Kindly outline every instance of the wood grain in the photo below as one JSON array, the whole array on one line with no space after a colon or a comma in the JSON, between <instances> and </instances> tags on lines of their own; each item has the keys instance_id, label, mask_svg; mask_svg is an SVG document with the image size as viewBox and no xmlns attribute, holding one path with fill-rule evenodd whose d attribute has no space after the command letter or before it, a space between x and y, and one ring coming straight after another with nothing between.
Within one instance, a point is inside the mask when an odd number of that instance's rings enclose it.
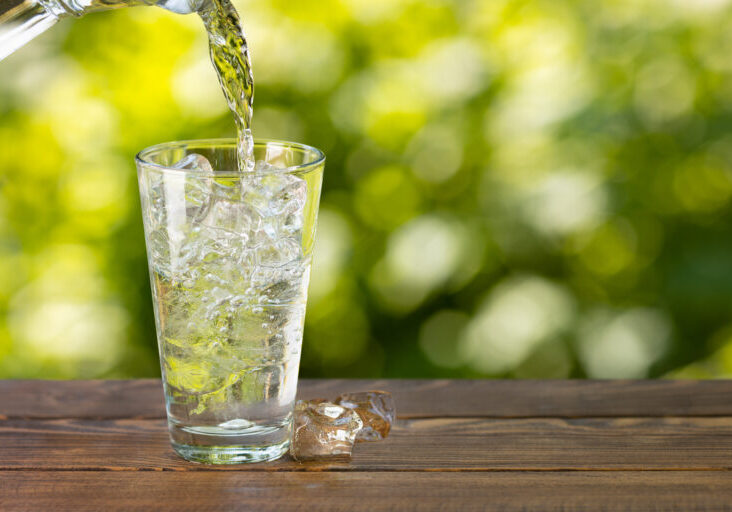
<instances>
[{"instance_id":1,"label":"wood grain","mask_svg":"<svg viewBox=\"0 0 732 512\"><path fill-rule=\"evenodd\" d=\"M252 473L228 472L190 473L114 473L77 471L71 472L0 472L0 510L106 511L137 510L175 511L190 510L220 511L243 510L270 511L414 511L494 511L515 510L544 512L601 510L606 511L728 511L732 502L732 472L660 472L452 473Z\"/></svg>"},{"instance_id":2,"label":"wood grain","mask_svg":"<svg viewBox=\"0 0 732 512\"><path fill-rule=\"evenodd\" d=\"M360 511L401 510L648 511L732 510L732 381L426 381L302 380L299 391L301 397L331 397L350 390L383 389L394 392L400 416L387 441L358 444L351 462L297 464L288 458L268 464L215 467L186 462L173 453L168 439L160 380L134 381L0 381L0 511L10 510L227 510L351 510Z\"/></svg>"},{"instance_id":3,"label":"wood grain","mask_svg":"<svg viewBox=\"0 0 732 512\"><path fill-rule=\"evenodd\" d=\"M555 418L509 419L452 418L399 420L387 441L357 444L352 462L298 464L288 459L268 464L233 466L227 468L239 471L420 471L577 470L724 470L732 468L732 417L708 418L597 418L565 419ZM222 469L185 462L175 455L169 445L165 421L160 420L6 420L0 422L0 469L119 470L163 470L202 471Z\"/></svg>"},{"instance_id":4,"label":"wood grain","mask_svg":"<svg viewBox=\"0 0 732 512\"><path fill-rule=\"evenodd\" d=\"M382 389L394 392L400 418L457 417L484 417L507 418L552 417L697 416L732 416L732 381L568 381L386 380L303 380L299 384L299 396L308 398L334 397L343 392L368 389ZM0 418L165 418L162 388L159 379L126 381L0 381Z\"/></svg>"}]
</instances>

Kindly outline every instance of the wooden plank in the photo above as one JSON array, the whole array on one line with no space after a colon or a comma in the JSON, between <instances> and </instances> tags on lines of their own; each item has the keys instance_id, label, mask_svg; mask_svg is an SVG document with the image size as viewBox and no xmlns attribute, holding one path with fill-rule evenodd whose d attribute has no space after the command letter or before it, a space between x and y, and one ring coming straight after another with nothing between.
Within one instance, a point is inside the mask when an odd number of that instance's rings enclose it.
<instances>
[{"instance_id":1,"label":"wooden plank","mask_svg":"<svg viewBox=\"0 0 732 512\"><path fill-rule=\"evenodd\" d=\"M551 417L693 416L732 416L732 381L608 381L444 380L304 380L299 385L299 395L306 398L331 397L347 391L370 389L383 389L394 392L400 418L451 417L494 417L498 418ZM160 380L152 379L125 381L0 381L0 418L163 418L165 414Z\"/></svg>"},{"instance_id":2,"label":"wooden plank","mask_svg":"<svg viewBox=\"0 0 732 512\"><path fill-rule=\"evenodd\" d=\"M248 471L395 471L416 470L487 471L510 470L716 470L732 468L732 417L709 418L483 419L456 418L399 420L387 441L358 444L351 463L340 462L299 464L287 459L268 464L235 466L224 468ZM0 420L0 469L119 470L209 470L218 468L185 462L174 454L169 445L165 422L161 420Z\"/></svg>"},{"instance_id":3,"label":"wooden plank","mask_svg":"<svg viewBox=\"0 0 732 512\"><path fill-rule=\"evenodd\" d=\"M424 511L482 511L487 510L560 511L684 511L699 510L714 511L729 510L732 502L732 472L622 472L456 473L261 473L220 472L198 473L80 472L0 472L0 510L146 510L167 511L192 510L221 511L239 510L276 511L296 510L339 511L417 510Z\"/></svg>"},{"instance_id":4,"label":"wooden plank","mask_svg":"<svg viewBox=\"0 0 732 512\"><path fill-rule=\"evenodd\" d=\"M62 381L36 380L0 380L0 418L165 418L165 412L163 392L161 381L157 379L139 379L137 380L96 380Z\"/></svg>"}]
</instances>

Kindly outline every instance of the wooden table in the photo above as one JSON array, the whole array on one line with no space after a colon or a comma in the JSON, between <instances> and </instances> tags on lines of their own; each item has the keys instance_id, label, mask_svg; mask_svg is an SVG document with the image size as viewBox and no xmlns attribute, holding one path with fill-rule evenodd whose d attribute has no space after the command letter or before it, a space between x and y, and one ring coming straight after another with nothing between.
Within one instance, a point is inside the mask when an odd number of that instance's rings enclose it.
<instances>
[{"instance_id":1,"label":"wooden table","mask_svg":"<svg viewBox=\"0 0 732 512\"><path fill-rule=\"evenodd\" d=\"M288 458L268 464L214 467L189 463L177 457L169 447L160 382L155 380L127 381L0 381L0 510L152 510L309 510L532 510L541 511L640 510L732 510L732 381L590 381L302 380L299 390L302 398L332 397L349 390L382 389L393 391L400 416L388 440L357 445L352 462L297 464Z\"/></svg>"}]
</instances>

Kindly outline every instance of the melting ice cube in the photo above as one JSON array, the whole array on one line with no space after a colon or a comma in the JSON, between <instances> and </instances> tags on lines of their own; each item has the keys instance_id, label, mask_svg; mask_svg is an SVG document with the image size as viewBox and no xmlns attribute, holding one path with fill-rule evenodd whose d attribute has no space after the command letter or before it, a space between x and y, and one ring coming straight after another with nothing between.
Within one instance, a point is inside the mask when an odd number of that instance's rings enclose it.
<instances>
[{"instance_id":1,"label":"melting ice cube","mask_svg":"<svg viewBox=\"0 0 732 512\"><path fill-rule=\"evenodd\" d=\"M395 405L391 393L382 391L364 391L366 392L347 393L340 395L334 402L339 405L357 412L363 422L363 428L358 432L357 441L376 441L384 439L388 434L396 415Z\"/></svg>"},{"instance_id":2,"label":"melting ice cube","mask_svg":"<svg viewBox=\"0 0 732 512\"><path fill-rule=\"evenodd\" d=\"M298 461L330 457L350 457L356 437L363 425L361 418L355 411L323 399L317 399L308 401L298 401L295 407L290 452L293 458Z\"/></svg>"}]
</instances>

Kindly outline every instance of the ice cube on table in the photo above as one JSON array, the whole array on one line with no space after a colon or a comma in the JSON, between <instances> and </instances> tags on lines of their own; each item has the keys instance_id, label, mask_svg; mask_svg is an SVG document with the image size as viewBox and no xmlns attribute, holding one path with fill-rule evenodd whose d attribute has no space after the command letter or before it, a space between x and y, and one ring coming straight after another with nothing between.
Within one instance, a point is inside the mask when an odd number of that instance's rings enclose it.
<instances>
[{"instance_id":1,"label":"ice cube on table","mask_svg":"<svg viewBox=\"0 0 732 512\"><path fill-rule=\"evenodd\" d=\"M356 436L364 424L356 411L333 403L323 399L316 399L307 401L298 401L294 409L292 434L290 452L295 460L300 461L324 458L341 457L350 458Z\"/></svg>"},{"instance_id":2,"label":"ice cube on table","mask_svg":"<svg viewBox=\"0 0 732 512\"><path fill-rule=\"evenodd\" d=\"M395 404L391 393L382 391L364 391L366 392L346 393L341 395L333 402L339 405L357 412L363 423L363 428L358 432L357 441L378 441L387 437L396 416Z\"/></svg>"}]
</instances>

